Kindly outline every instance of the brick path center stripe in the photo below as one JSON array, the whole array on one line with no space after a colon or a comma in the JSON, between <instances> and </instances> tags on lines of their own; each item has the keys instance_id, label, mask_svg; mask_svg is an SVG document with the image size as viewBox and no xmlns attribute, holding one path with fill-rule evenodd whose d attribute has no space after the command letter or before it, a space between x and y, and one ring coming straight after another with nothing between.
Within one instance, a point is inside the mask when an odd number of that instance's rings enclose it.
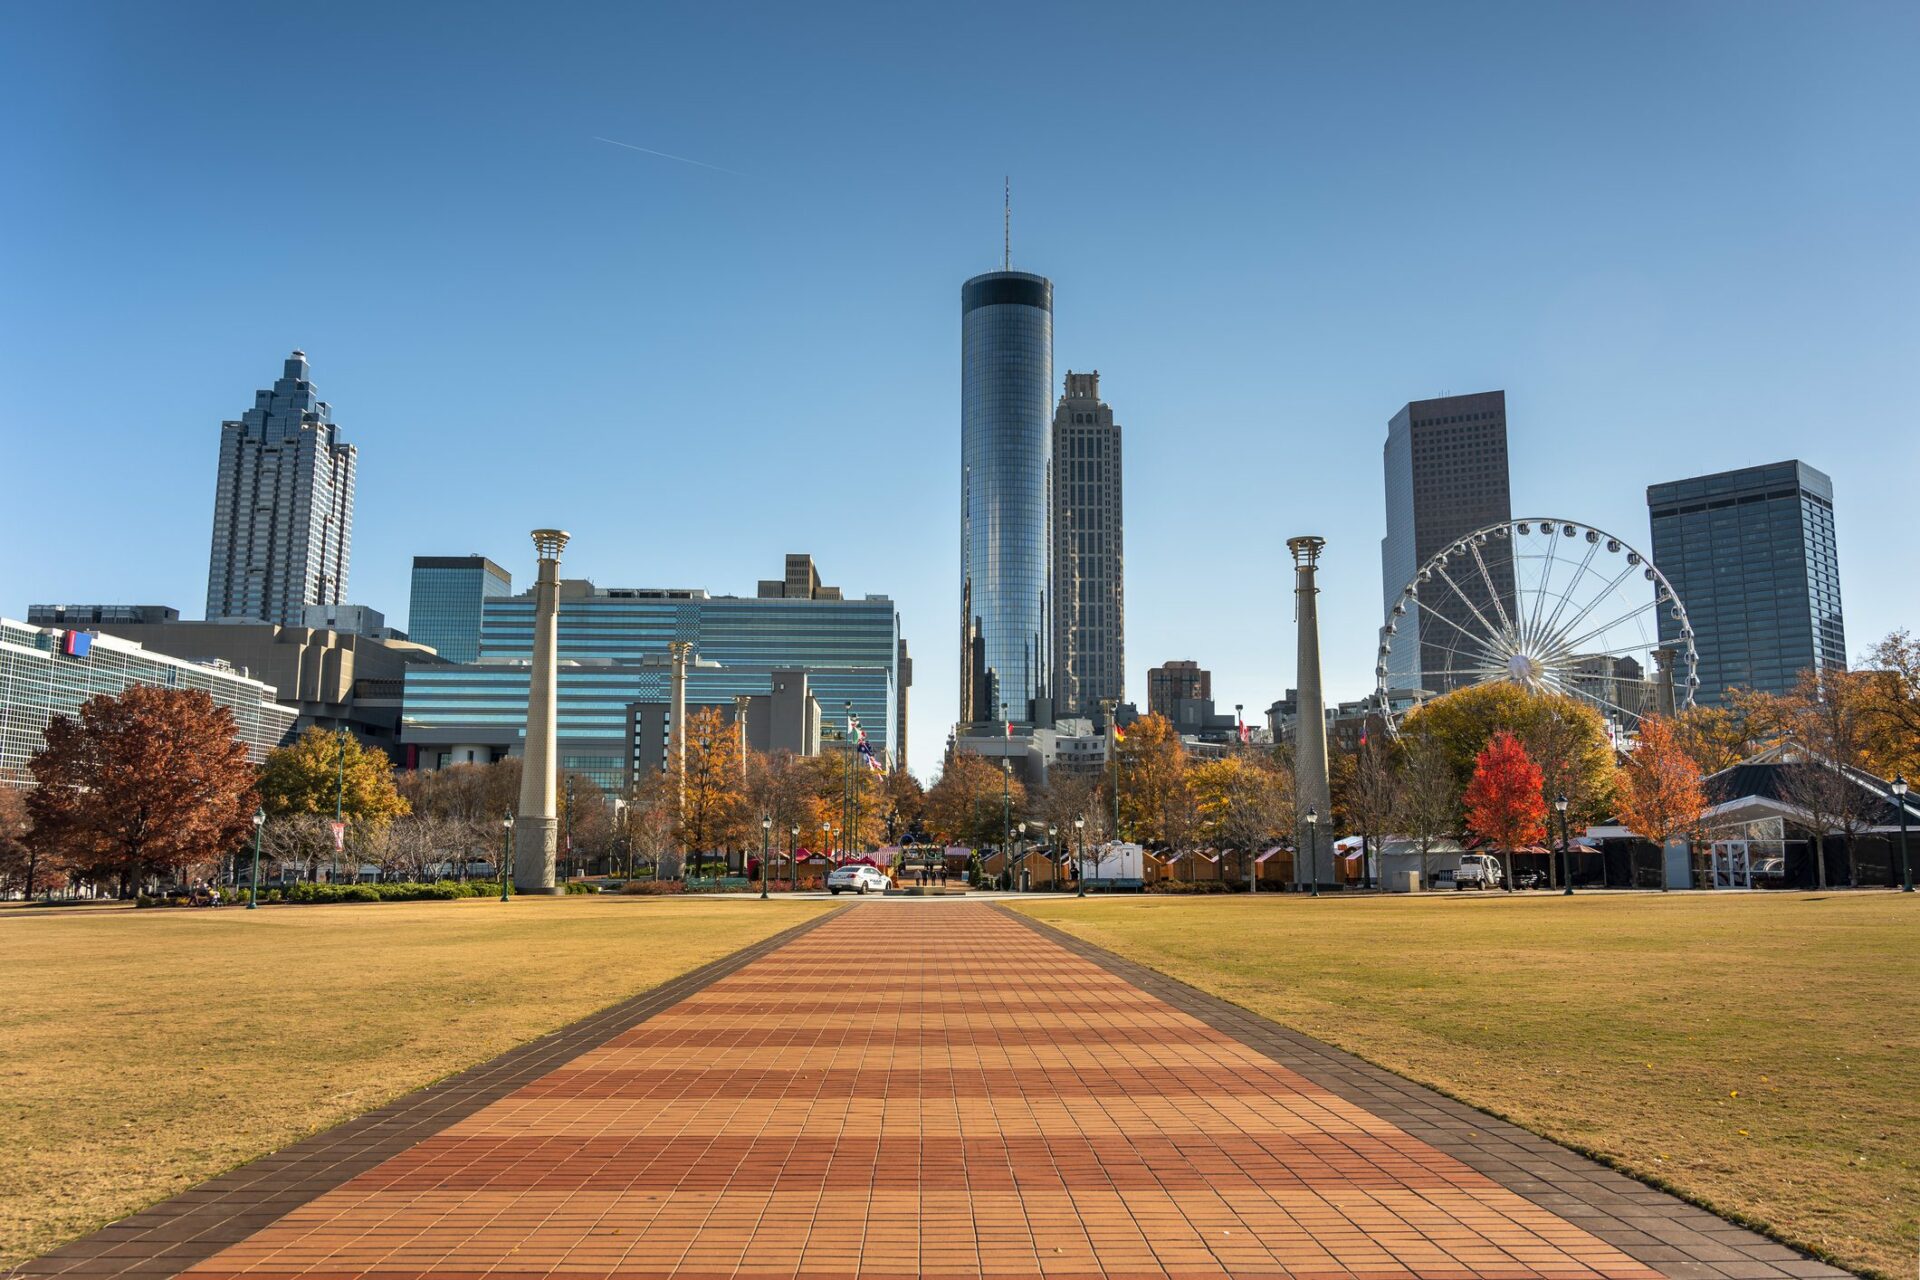
<instances>
[{"instance_id":1,"label":"brick path center stripe","mask_svg":"<svg viewBox=\"0 0 1920 1280\"><path fill-rule=\"evenodd\" d=\"M886 902L845 912L343 1184L190 1269L195 1280L628 1280L754 1277L1331 1277L1640 1278L1658 1274L1540 1206L984 904Z\"/></svg>"}]
</instances>

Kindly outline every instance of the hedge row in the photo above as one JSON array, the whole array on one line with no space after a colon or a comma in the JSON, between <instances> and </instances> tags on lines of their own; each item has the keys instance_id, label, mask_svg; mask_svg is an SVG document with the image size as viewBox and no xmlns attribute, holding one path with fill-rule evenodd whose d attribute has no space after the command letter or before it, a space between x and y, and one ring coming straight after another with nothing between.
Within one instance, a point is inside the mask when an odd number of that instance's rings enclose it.
<instances>
[{"instance_id":1,"label":"hedge row","mask_svg":"<svg viewBox=\"0 0 1920 1280\"><path fill-rule=\"evenodd\" d=\"M328 903L436 900L496 896L501 892L499 882L478 880L461 882L443 880L431 883L407 882L364 884L339 884L309 883L261 891L260 903L324 904ZM141 907L188 907L193 903L187 896L151 897L142 895L136 903ZM223 905L245 906L250 893L246 886L223 891ZM592 891L582 886L580 892Z\"/></svg>"}]
</instances>

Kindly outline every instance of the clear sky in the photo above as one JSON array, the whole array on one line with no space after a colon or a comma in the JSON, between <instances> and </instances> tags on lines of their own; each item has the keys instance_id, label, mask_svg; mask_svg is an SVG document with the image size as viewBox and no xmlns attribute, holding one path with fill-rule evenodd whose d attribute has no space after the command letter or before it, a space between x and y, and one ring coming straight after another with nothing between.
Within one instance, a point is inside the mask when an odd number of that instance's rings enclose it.
<instances>
[{"instance_id":1,"label":"clear sky","mask_svg":"<svg viewBox=\"0 0 1920 1280\"><path fill-rule=\"evenodd\" d=\"M896 598L914 657L912 759L928 774L957 706L959 282L1000 259L1002 175L1014 184L1013 264L1056 281L1056 372L1095 368L1127 434L1127 679L1141 702L1149 664L1190 657L1213 669L1218 702L1262 709L1294 681L1287 535L1327 537L1322 614L1329 697L1368 692L1379 609L1385 422L1410 397L1506 388L1516 512L1578 518L1645 545L1647 483L1796 456L1833 474L1850 649L1920 620L1914 581L1920 343L1920 5L1900 4L1057 5L14 4L0 10L0 463L0 613L41 601L203 603L218 432L301 346L360 461L350 595L404 623L411 556L481 551L530 577L529 528L556 523L574 532L565 567L604 585L696 586L748 595L790 550L814 553L830 583Z\"/></svg>"}]
</instances>

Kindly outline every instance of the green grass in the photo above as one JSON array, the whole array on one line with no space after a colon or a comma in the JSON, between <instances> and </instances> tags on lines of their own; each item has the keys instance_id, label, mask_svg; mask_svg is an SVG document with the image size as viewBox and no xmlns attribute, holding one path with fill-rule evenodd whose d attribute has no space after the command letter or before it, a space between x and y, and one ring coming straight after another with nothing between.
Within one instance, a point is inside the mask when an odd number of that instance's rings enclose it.
<instances>
[{"instance_id":1,"label":"green grass","mask_svg":"<svg viewBox=\"0 0 1920 1280\"><path fill-rule=\"evenodd\" d=\"M1912 1275L1920 1217L1920 894L1773 894L1371 898L1052 899L1020 908L1078 936L1486 1109L1848 1266L1891 1276Z\"/></svg>"},{"instance_id":2,"label":"green grass","mask_svg":"<svg viewBox=\"0 0 1920 1280\"><path fill-rule=\"evenodd\" d=\"M0 914L0 973L7 977L0 1022L0 1268L47 1250L217 1173L480 1061L828 910L828 903L578 897L560 898L218 910L23 910Z\"/></svg>"}]
</instances>

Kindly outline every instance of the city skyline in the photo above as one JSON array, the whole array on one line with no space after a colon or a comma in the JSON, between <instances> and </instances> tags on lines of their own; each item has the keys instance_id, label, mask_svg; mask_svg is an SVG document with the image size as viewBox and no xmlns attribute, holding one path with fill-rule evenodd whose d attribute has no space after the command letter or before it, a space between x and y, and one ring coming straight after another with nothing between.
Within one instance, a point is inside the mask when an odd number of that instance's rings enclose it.
<instances>
[{"instance_id":1,"label":"city skyline","mask_svg":"<svg viewBox=\"0 0 1920 1280\"><path fill-rule=\"evenodd\" d=\"M1330 701L1369 691L1380 600L1380 423L1406 401L1494 385L1508 392L1513 510L1578 517L1646 546L1648 484L1798 457L1834 477L1839 556L1854 651L1913 617L1890 593L1915 447L1906 423L1914 318L1913 167L1859 163L1914 106L1885 27L1911 13L1798 15L1420 13L1367 20L1318 13L1242 24L1235 40L1164 39L1124 14L1103 25L1043 14L1035 46L1092 38L1112 73L1153 87L1127 102L1098 102L1032 71L1048 59L1016 51L989 71L984 115L956 112L981 73L892 69L890 49L968 33L919 17L840 55L855 23L778 19L730 52L759 89L732 101L699 91L699 56L636 91L626 65L642 33L616 14L596 39L478 19L416 83L400 46L356 41L348 21L241 13L195 34L130 8L108 48L76 14L10 14L4 95L56 124L0 143L41 197L0 207L0 230L39 250L14 265L0 315L0 406L23 528L60 530L52 546L15 540L0 557L0 613L45 600L157 601L192 611L204 584L209 434L289 348L311 351L361 453L351 598L400 619L413 555L491 553L522 581L524 529L563 520L578 538L567 573L604 581L697 582L745 595L770 557L811 546L853 590L890 593L926 672L914 701L913 760L930 773L955 706L955 282L1001 262L1001 175L1013 174L1012 265L1057 281L1056 368L1099 368L1122 384L1129 435L1128 689L1168 657L1199 657L1225 705L1265 706L1293 682L1285 536L1323 535L1321 622ZM240 115L219 109L224 78L259 48L296 41L363 97L356 113L273 98ZM330 201L225 201L295 136ZM72 429L72 405L107 360L141 407ZM592 135L623 137L756 176L746 179L609 148ZM1466 52L1444 93L1423 80L1436 44ZM1455 198L1470 171L1497 175L1495 205ZM677 17L675 37L717 52L721 28ZM1232 73L1242 57L1298 68L1288 82ZM1101 169L1111 197L1089 203L1078 167ZM902 104L892 121L859 110L877 92ZM396 34L427 39L432 16L405 14ZM70 483L86 441L84 512ZM1082 139L1063 166L1059 133Z\"/></svg>"}]
</instances>

